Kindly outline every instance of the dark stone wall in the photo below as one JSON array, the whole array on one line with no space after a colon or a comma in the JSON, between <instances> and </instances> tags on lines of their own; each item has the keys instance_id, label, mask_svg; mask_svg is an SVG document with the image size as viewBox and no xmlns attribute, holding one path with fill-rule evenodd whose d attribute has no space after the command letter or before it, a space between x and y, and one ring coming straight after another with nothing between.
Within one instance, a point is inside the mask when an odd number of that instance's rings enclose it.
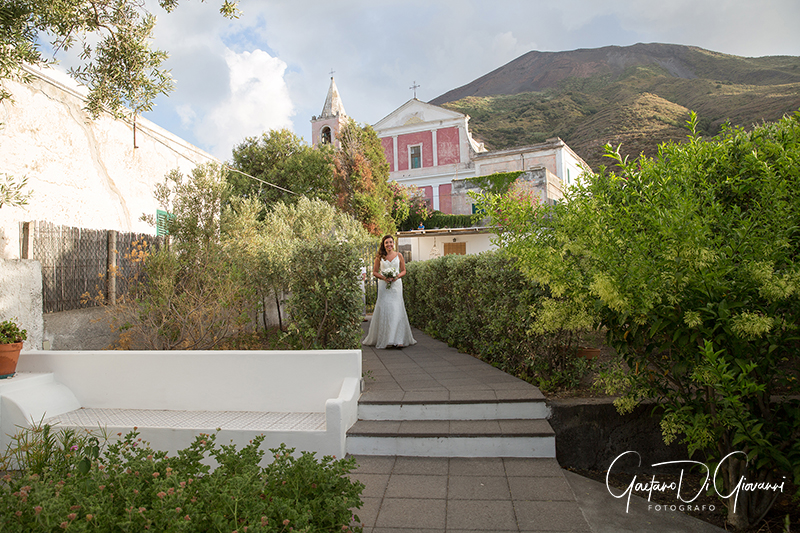
<instances>
[{"instance_id":1,"label":"dark stone wall","mask_svg":"<svg viewBox=\"0 0 800 533\"><path fill-rule=\"evenodd\" d=\"M668 446L664 444L660 427L660 408L654 404L639 405L631 414L620 415L613 405L613 398L578 398L576 399L548 400L551 411L550 423L556 434L556 457L562 467L583 470L607 471L614 459L626 451L637 451L641 457L642 467L665 461L689 459L687 447L680 443L680 438ZM639 471L637 457L631 454L614 464L614 471ZM660 472L668 469L659 467ZM693 458L702 462L702 458Z\"/></svg>"}]
</instances>

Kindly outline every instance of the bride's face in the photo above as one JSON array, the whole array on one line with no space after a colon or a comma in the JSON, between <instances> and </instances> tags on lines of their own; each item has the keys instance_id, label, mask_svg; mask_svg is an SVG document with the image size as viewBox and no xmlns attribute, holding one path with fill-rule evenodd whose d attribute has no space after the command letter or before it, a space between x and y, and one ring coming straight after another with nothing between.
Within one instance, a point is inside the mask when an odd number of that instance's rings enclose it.
<instances>
[{"instance_id":1,"label":"bride's face","mask_svg":"<svg viewBox=\"0 0 800 533\"><path fill-rule=\"evenodd\" d=\"M384 247L387 253L391 253L394 247L394 242L392 238L389 238L384 241Z\"/></svg>"}]
</instances>

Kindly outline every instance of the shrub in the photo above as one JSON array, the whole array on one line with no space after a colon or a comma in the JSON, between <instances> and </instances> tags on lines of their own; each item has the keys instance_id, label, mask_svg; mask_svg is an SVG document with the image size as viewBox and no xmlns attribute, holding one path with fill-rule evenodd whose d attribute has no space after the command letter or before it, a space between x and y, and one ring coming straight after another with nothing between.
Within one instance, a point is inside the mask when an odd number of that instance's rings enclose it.
<instances>
[{"instance_id":1,"label":"shrub","mask_svg":"<svg viewBox=\"0 0 800 533\"><path fill-rule=\"evenodd\" d=\"M251 275L253 264L245 243L233 239L226 233L221 208L228 189L221 169L215 164L197 166L188 177L177 171L171 172L157 189L156 195L164 209L174 212L168 222L171 244L153 253L146 251L143 260L144 277L128 300L112 309L115 323L122 331L120 345L125 348L168 349L210 349L219 346L225 339L252 328L259 305L258 290L260 277Z\"/></svg>"},{"instance_id":2,"label":"shrub","mask_svg":"<svg viewBox=\"0 0 800 533\"><path fill-rule=\"evenodd\" d=\"M503 370L535 384L547 391L573 385L589 369L574 356L578 328L567 327L551 332L536 331L535 313L547 293L539 285L529 282L511 259L500 253L488 252L478 255L449 255L432 260L407 263L407 281L404 285L404 296L411 323L428 333Z\"/></svg>"},{"instance_id":3,"label":"shrub","mask_svg":"<svg viewBox=\"0 0 800 533\"><path fill-rule=\"evenodd\" d=\"M522 206L506 197L487 195L483 205L503 230L499 241L533 279L547 286L556 299L548 303L552 316L585 315L606 328L608 342L623 355L628 368L605 376L609 392L619 393L618 408L627 412L643 399L656 399L666 407L662 427L666 443L681 437L692 452L708 455L709 463L719 462L719 491L727 495L728 519L735 529L744 529L758 522L775 502L772 490L738 491L743 479L757 483L779 482L787 474L800 483L800 344L800 304L800 113L750 130L730 129L711 141L699 137L697 116L691 113L688 143L662 145L655 160L643 156L630 162L609 146L606 153L616 164L614 171L602 168L571 189L565 202L552 207Z\"/></svg>"},{"instance_id":4,"label":"shrub","mask_svg":"<svg viewBox=\"0 0 800 533\"><path fill-rule=\"evenodd\" d=\"M288 531L327 532L358 531L351 509L360 507L363 484L351 481L346 475L355 467L355 459L316 458L306 451L296 458L293 450L283 446L270 450L273 460L267 467L259 466L265 452L259 448L264 438L260 436L239 451L232 445L216 446L215 435L201 435L187 448L170 458L164 452L152 450L134 431L111 443L89 434L78 434L69 429L54 434L48 426L39 426L17 436L17 446L10 450L18 468L0 479L0 529L5 533L49 531L120 531L124 532L161 531L203 532L212 531L284 532ZM213 471L206 463L210 460L218 465Z\"/></svg>"},{"instance_id":5,"label":"shrub","mask_svg":"<svg viewBox=\"0 0 800 533\"><path fill-rule=\"evenodd\" d=\"M459 228L475 226L480 220L483 215L468 215L446 214L439 211L433 211L432 213L424 215L414 214L409 215L402 223L399 228L402 231L418 229L420 222L426 229L441 228Z\"/></svg>"},{"instance_id":6,"label":"shrub","mask_svg":"<svg viewBox=\"0 0 800 533\"><path fill-rule=\"evenodd\" d=\"M133 299L113 310L115 321L124 331L120 343L123 348L174 349L210 349L230 345L230 338L249 334L257 327L259 311L263 311L268 298L274 298L279 312L279 327L284 330L284 318L280 312L284 294L290 290L296 295L290 302L294 345L306 348L355 348L359 344L353 340L360 332L360 321L363 314L363 301L358 282L359 262L352 259L372 238L358 221L322 200L299 199L295 204L275 203L263 217L257 200L237 197L226 200L228 188L217 166L206 165L197 168L187 178L176 172L170 173L156 193L164 209L174 211L168 222L172 246L151 254L147 251L139 257L143 264L144 276ZM357 295L358 309L354 310L354 291Z\"/></svg>"},{"instance_id":7,"label":"shrub","mask_svg":"<svg viewBox=\"0 0 800 533\"><path fill-rule=\"evenodd\" d=\"M301 241L295 246L290 262L290 268L293 273L291 280L289 307L293 320L293 337L303 349L354 349L359 347L362 333L361 326L364 308L359 276L361 261L358 247L353 244L319 240L315 241Z\"/></svg>"}]
</instances>

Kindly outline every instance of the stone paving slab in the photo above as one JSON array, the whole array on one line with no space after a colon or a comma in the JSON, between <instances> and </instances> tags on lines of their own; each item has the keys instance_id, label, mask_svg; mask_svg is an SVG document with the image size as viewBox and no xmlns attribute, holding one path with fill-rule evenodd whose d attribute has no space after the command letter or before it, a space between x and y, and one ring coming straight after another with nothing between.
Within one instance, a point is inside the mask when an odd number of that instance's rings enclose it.
<instances>
[{"instance_id":1,"label":"stone paving slab","mask_svg":"<svg viewBox=\"0 0 800 533\"><path fill-rule=\"evenodd\" d=\"M630 513L626 512L621 500L613 499L604 485L563 470L553 458L458 458L434 457L355 456L358 466L350 476L365 483L362 508L355 511L363 523L365 533L463 533L513 531L528 532L623 533L722 533L722 529L679 513L654 513L648 507L649 502L634 496ZM535 387L432 339L417 329L412 330L418 344L398 350L376 350L372 347L362 347L364 369L367 374L366 389L360 401L382 403L445 401L450 402L542 400L543 396ZM524 431L524 421L495 421L504 431ZM457 384L458 379L474 379L478 384L473 386ZM398 431L402 422L388 422L394 431ZM383 379L369 380L369 371Z\"/></svg>"},{"instance_id":2,"label":"stone paving slab","mask_svg":"<svg viewBox=\"0 0 800 533\"><path fill-rule=\"evenodd\" d=\"M555 459L450 458L354 456L359 466L351 476L365 484L364 507L356 511L366 532L403 531L453 532L458 531L560 531L591 532ZM518 468L523 460L528 468Z\"/></svg>"},{"instance_id":3,"label":"stone paving slab","mask_svg":"<svg viewBox=\"0 0 800 533\"><path fill-rule=\"evenodd\" d=\"M426 403L431 402L468 402L500 399L512 401L543 400L544 397L538 389L528 383L491 366L470 355L461 353L443 343L432 339L416 328L411 329L418 344L400 349L377 349L373 346L362 346L363 361L362 366L365 376L365 390L360 401L365 403L380 402ZM365 333L369 323L364 323Z\"/></svg>"}]
</instances>

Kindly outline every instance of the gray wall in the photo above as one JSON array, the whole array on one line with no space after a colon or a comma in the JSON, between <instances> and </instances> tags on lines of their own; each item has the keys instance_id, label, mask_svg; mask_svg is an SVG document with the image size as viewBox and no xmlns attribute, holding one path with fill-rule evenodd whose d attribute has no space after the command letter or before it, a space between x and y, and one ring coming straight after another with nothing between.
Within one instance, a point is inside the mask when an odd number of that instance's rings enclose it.
<instances>
[{"instance_id":1,"label":"gray wall","mask_svg":"<svg viewBox=\"0 0 800 533\"><path fill-rule=\"evenodd\" d=\"M119 334L112 327L107 307L100 306L88 308L44 314L44 334L45 348L53 350L102 350L109 349L119 338Z\"/></svg>"},{"instance_id":2,"label":"gray wall","mask_svg":"<svg viewBox=\"0 0 800 533\"><path fill-rule=\"evenodd\" d=\"M24 342L23 350L41 349L44 329L42 314L42 281L41 266L38 261L30 260L6 260L0 259L0 321L13 320L19 324L21 328L27 330L28 339Z\"/></svg>"}]
</instances>

